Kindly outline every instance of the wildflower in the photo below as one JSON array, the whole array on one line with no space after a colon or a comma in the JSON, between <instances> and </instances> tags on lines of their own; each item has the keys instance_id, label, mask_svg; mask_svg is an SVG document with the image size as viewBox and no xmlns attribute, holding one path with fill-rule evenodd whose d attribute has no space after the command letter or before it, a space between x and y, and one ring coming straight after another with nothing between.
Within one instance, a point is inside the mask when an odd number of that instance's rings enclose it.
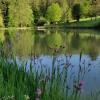
<instances>
[{"instance_id":1,"label":"wildflower","mask_svg":"<svg viewBox=\"0 0 100 100\"><path fill-rule=\"evenodd\" d=\"M74 87L76 90L77 91L81 91L83 85L83 81L80 81L78 85L75 84Z\"/></svg>"},{"instance_id":2,"label":"wildflower","mask_svg":"<svg viewBox=\"0 0 100 100\"><path fill-rule=\"evenodd\" d=\"M82 87L83 86L83 82L82 79L79 83L79 86Z\"/></svg>"},{"instance_id":3,"label":"wildflower","mask_svg":"<svg viewBox=\"0 0 100 100\"><path fill-rule=\"evenodd\" d=\"M42 94L42 90L39 88L37 88L36 93L39 98Z\"/></svg>"}]
</instances>

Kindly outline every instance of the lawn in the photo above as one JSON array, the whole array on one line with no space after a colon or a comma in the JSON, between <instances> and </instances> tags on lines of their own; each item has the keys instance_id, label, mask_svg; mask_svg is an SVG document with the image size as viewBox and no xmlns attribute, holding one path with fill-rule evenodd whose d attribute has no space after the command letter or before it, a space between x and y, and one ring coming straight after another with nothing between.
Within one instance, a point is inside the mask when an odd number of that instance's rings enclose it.
<instances>
[{"instance_id":1,"label":"lawn","mask_svg":"<svg viewBox=\"0 0 100 100\"><path fill-rule=\"evenodd\" d=\"M100 16L96 17L97 18L93 17L91 21L91 18L84 18L79 20L81 21L77 22L74 20L71 21L67 24L64 26L71 28L69 27L76 28L93 28L97 26L100 22Z\"/></svg>"},{"instance_id":2,"label":"lawn","mask_svg":"<svg viewBox=\"0 0 100 100\"><path fill-rule=\"evenodd\" d=\"M81 21L77 22L76 20L72 20L66 23L64 22L65 23L59 22L58 24L46 25L45 28L49 28L47 29L52 28L74 28L78 29L76 28L82 29L86 29L90 28L93 29L97 27L98 27L98 26L100 22L100 16L95 17L97 18L93 17L91 18L93 19L89 18L83 18L79 20Z\"/></svg>"}]
</instances>

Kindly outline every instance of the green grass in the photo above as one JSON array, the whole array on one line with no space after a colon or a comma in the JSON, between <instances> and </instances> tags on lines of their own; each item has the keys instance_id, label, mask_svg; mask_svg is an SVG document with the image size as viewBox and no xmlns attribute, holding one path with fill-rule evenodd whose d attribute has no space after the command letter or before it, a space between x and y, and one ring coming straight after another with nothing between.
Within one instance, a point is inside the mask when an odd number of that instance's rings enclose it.
<instances>
[{"instance_id":1,"label":"green grass","mask_svg":"<svg viewBox=\"0 0 100 100\"><path fill-rule=\"evenodd\" d=\"M82 18L81 17L80 22L85 21L91 21L91 18ZM98 17L92 17L92 20L95 20L95 18L98 19L100 19L100 16L96 16ZM72 20L69 22L76 22L76 20Z\"/></svg>"},{"instance_id":2,"label":"green grass","mask_svg":"<svg viewBox=\"0 0 100 100\"><path fill-rule=\"evenodd\" d=\"M96 28L96 26L100 24L100 16L96 17L97 18L93 17L91 21L91 18L84 18L79 20L81 21L78 22L74 20L68 23L67 25L67 22L65 26L71 28L69 27L76 28Z\"/></svg>"},{"instance_id":3,"label":"green grass","mask_svg":"<svg viewBox=\"0 0 100 100\"><path fill-rule=\"evenodd\" d=\"M91 18L81 18L79 22L75 21L77 20L72 20L67 23L64 22L64 23L61 22L57 24L51 25L44 26L49 29L50 28L55 28L53 29L58 28L65 28L63 29L67 28L67 29L71 28L75 28L78 29L76 28L83 29L89 29L87 28L95 29L97 25L98 26L100 23L100 16L95 17L97 18L93 17L92 16L92 21Z\"/></svg>"},{"instance_id":4,"label":"green grass","mask_svg":"<svg viewBox=\"0 0 100 100\"><path fill-rule=\"evenodd\" d=\"M73 21L67 24L67 22L65 26L71 28L69 27L76 28L95 28L100 22L100 17L95 18L97 19L93 18L92 21L90 18L84 19L80 19L80 21L79 22Z\"/></svg>"}]
</instances>

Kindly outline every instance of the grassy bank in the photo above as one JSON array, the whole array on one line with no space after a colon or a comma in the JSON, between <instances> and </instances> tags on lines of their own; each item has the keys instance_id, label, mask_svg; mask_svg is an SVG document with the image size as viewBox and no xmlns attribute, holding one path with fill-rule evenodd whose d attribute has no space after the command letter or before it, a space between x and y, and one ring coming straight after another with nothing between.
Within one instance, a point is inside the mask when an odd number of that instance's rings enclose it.
<instances>
[{"instance_id":1,"label":"grassy bank","mask_svg":"<svg viewBox=\"0 0 100 100\"><path fill-rule=\"evenodd\" d=\"M83 18L79 20L81 21L78 22L74 20L69 21L71 22L65 23L61 23L54 25L49 25L45 27L48 28L74 28L78 29L76 28L83 29L96 29L96 28L100 29L98 28L100 24L100 16L96 17L97 18L93 17L92 19L90 18Z\"/></svg>"},{"instance_id":2,"label":"grassy bank","mask_svg":"<svg viewBox=\"0 0 100 100\"><path fill-rule=\"evenodd\" d=\"M67 27L71 28L69 27L74 28L96 28L96 27L100 22L100 18L95 18L97 19L87 20L80 20L80 22L71 22L68 24L66 24L66 28Z\"/></svg>"},{"instance_id":3,"label":"grassy bank","mask_svg":"<svg viewBox=\"0 0 100 100\"><path fill-rule=\"evenodd\" d=\"M42 30L49 29L53 28L51 29L60 28L66 28L71 29L69 28L73 29L71 28L80 29L99 29L100 25L100 16L96 17L95 19L95 17L91 18L83 18L79 20L81 21L77 22L76 20L72 20L67 23L64 23L60 22L57 24L53 24L41 26L27 27L0 27L0 30L6 30L12 29L16 30L14 29L19 30L24 30L31 29Z\"/></svg>"}]
</instances>

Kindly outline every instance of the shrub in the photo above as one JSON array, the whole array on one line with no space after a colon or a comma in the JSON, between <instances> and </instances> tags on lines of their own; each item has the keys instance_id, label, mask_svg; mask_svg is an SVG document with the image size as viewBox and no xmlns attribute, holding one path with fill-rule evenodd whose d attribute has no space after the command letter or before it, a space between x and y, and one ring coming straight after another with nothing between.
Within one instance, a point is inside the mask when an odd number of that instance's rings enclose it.
<instances>
[{"instance_id":1,"label":"shrub","mask_svg":"<svg viewBox=\"0 0 100 100\"><path fill-rule=\"evenodd\" d=\"M37 26L42 26L46 24L47 24L47 20L43 17L42 18L41 16L37 22Z\"/></svg>"}]
</instances>

